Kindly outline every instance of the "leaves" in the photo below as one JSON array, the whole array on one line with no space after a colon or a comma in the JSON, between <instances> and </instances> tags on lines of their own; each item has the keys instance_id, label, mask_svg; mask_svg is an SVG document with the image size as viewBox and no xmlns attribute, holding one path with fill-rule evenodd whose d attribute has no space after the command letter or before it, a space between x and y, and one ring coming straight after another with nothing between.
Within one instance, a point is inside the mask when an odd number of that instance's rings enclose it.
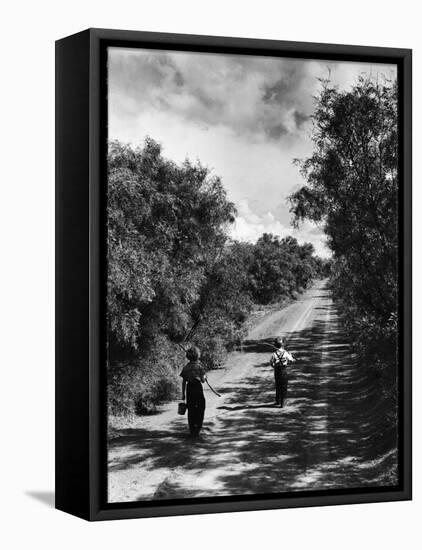
<instances>
[{"instance_id":1,"label":"leaves","mask_svg":"<svg viewBox=\"0 0 422 550\"><path fill-rule=\"evenodd\" d=\"M250 277L250 288L255 301L266 304L280 300L306 288L315 277L319 277L322 273L324 263L313 255L314 249L310 243L300 246L295 238L287 237L283 239L269 234L264 234L257 242L253 251L253 258L249 269Z\"/></svg>"},{"instance_id":2,"label":"leaves","mask_svg":"<svg viewBox=\"0 0 422 550\"><path fill-rule=\"evenodd\" d=\"M153 332L165 332L174 337L181 336L190 323L190 308L198 300L208 265L213 263L216 249L223 246L226 239L224 227L233 220L234 207L227 199L220 180L209 175L208 170L198 164L194 165L187 161L180 167L162 157L160 145L148 138L141 150L112 141L109 150L108 210L108 303L110 356L133 352L143 345L148 346L148 340Z\"/></svg>"},{"instance_id":3,"label":"leaves","mask_svg":"<svg viewBox=\"0 0 422 550\"><path fill-rule=\"evenodd\" d=\"M228 201L222 182L199 163L193 164L187 160L179 166L162 156L160 145L148 137L142 148L135 149L115 141L110 143L108 162L108 292L107 296L109 393L110 410L122 413L152 410L156 402L172 393L182 359L177 344L197 344L202 352L202 360L206 368L214 368L223 362L227 352L244 334L245 323L254 301L265 303L280 300L306 287L321 271L323 263L313 256L313 245L300 246L294 238L281 239L266 234L254 245L230 241L227 230L236 215L234 205Z\"/></svg>"},{"instance_id":4,"label":"leaves","mask_svg":"<svg viewBox=\"0 0 422 550\"><path fill-rule=\"evenodd\" d=\"M334 293L341 306L361 359L369 366L382 365L387 377L396 372L397 360L397 330L392 330L391 319L396 319L398 308L398 162L397 82L378 83L369 78L360 77L350 91L339 91L324 80L319 97L315 98L315 109L313 117L313 135L314 151L311 157L298 162L307 184L290 197L295 224L306 218L323 223L334 258L332 270L332 282Z\"/></svg>"}]
</instances>

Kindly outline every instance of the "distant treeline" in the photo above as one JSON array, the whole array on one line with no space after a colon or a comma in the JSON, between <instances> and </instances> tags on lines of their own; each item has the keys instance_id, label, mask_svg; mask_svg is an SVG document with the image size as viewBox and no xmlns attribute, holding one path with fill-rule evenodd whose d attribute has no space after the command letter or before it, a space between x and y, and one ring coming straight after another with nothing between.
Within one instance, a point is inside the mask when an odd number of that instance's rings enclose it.
<instances>
[{"instance_id":1,"label":"distant treeline","mask_svg":"<svg viewBox=\"0 0 422 550\"><path fill-rule=\"evenodd\" d=\"M350 334L361 365L374 373L380 390L377 394L388 400L387 414L391 414L391 426L396 427L398 308L398 161L397 83L388 81L380 82L361 77L349 91L339 91L327 81L322 81L322 90L316 102L313 118L313 132L314 152L310 158L298 162L308 184L291 196L292 209L297 222L305 218L324 224L330 247L333 252L332 287Z\"/></svg>"},{"instance_id":2,"label":"distant treeline","mask_svg":"<svg viewBox=\"0 0 422 550\"><path fill-rule=\"evenodd\" d=\"M152 410L156 404L176 395L177 374L186 360L181 346L196 344L202 351L202 359L206 369L214 368L223 362L226 354L244 335L244 324L254 304L269 304L292 298L309 286L314 278L327 276L330 263L315 256L312 244L299 245L293 237L280 238L266 233L254 244L232 241L228 236L228 227L235 221L235 206L228 200L221 180L200 164L186 161L180 166L162 156L160 144L148 138L142 148L133 148L115 141L109 144L108 177L108 399L110 414L146 413Z\"/></svg>"}]
</instances>

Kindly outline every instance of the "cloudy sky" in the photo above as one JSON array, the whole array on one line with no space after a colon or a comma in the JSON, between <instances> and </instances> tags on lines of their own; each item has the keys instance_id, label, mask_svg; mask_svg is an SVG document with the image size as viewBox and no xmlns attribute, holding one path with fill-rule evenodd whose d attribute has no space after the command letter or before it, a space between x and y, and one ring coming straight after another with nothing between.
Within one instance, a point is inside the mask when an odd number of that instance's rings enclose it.
<instances>
[{"instance_id":1,"label":"cloudy sky","mask_svg":"<svg viewBox=\"0 0 422 550\"><path fill-rule=\"evenodd\" d=\"M318 254L329 256L322 230L307 221L297 231L292 229L287 196L304 183L292 159L306 157L312 153L310 116L313 110L313 96L318 93L320 85L318 78L330 76L333 83L344 89L350 88L362 72L367 75L395 77L394 67L385 65L214 54L192 53L120 48L109 48L109 138L141 146L147 135L162 143L164 156L181 163L185 158L200 161L221 177L229 198L236 204L238 216L231 234L236 239L254 242L264 231L280 235L294 234L300 242L312 242Z\"/></svg>"}]
</instances>

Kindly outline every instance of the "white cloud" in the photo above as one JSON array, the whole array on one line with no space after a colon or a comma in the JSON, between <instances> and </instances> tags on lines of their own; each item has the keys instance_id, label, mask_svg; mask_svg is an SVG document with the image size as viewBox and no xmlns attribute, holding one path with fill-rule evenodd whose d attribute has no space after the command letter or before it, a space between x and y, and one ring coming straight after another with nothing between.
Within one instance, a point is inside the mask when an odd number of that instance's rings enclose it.
<instances>
[{"instance_id":1,"label":"white cloud","mask_svg":"<svg viewBox=\"0 0 422 550\"><path fill-rule=\"evenodd\" d=\"M329 251L324 247L325 238L322 231L309 222L303 223L297 231L291 228L287 197L305 183L293 162L293 158L307 158L312 152L309 115L313 112L313 98L320 86L318 79L330 76L332 83L346 89L353 85L362 72L375 78L383 74L394 79L395 67L376 64L181 52L119 48L109 48L109 137L139 146L147 135L162 143L164 156L181 163L185 158L198 159L216 175L220 176L229 198L238 207L238 217L232 231L233 238L253 242L266 231L282 237L291 233L301 242L311 242L320 256L329 256Z\"/></svg>"},{"instance_id":2,"label":"white cloud","mask_svg":"<svg viewBox=\"0 0 422 550\"><path fill-rule=\"evenodd\" d=\"M234 133L253 142L290 139L301 133L303 124L310 113L312 102L312 94L298 94L298 90L309 90L318 84L309 71L309 62L286 58L269 58L215 54L137 50L109 48L109 95L112 114L127 120L144 109L165 113L176 114L180 119L206 126L224 126L231 129Z\"/></svg>"},{"instance_id":3,"label":"white cloud","mask_svg":"<svg viewBox=\"0 0 422 550\"><path fill-rule=\"evenodd\" d=\"M238 215L230 231L231 238L244 242L249 242L254 243L261 237L263 233L269 233L283 238L289 235L293 235L298 240L299 244L310 243L314 246L316 254L322 257L330 257L331 254L326 245L326 237L322 230L312 223L306 220L298 229L283 225L280 221L275 219L274 215L270 212L260 215L253 212L247 200L242 200L238 205Z\"/></svg>"},{"instance_id":4,"label":"white cloud","mask_svg":"<svg viewBox=\"0 0 422 550\"><path fill-rule=\"evenodd\" d=\"M391 74L392 66L284 58L221 54L177 52L141 49L109 48L109 92L111 124L115 116L127 122L143 111L175 115L184 123L189 122L205 127L223 126L231 129L233 133L252 142L271 142L294 143L309 127L309 116L313 110L313 98L320 86L318 78L330 75L333 83L347 88L356 81L359 74L364 72L368 75Z\"/></svg>"}]
</instances>

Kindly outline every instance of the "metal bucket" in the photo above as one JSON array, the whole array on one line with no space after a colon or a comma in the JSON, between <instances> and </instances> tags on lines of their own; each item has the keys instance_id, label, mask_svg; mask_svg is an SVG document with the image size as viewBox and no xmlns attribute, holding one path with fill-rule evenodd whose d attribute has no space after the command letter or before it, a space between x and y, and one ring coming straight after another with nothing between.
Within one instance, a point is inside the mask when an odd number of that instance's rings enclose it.
<instances>
[{"instance_id":1,"label":"metal bucket","mask_svg":"<svg viewBox=\"0 0 422 550\"><path fill-rule=\"evenodd\" d=\"M187 407L186 403L182 402L181 401L178 405L178 409L177 411L179 415L184 415L186 412Z\"/></svg>"}]
</instances>

